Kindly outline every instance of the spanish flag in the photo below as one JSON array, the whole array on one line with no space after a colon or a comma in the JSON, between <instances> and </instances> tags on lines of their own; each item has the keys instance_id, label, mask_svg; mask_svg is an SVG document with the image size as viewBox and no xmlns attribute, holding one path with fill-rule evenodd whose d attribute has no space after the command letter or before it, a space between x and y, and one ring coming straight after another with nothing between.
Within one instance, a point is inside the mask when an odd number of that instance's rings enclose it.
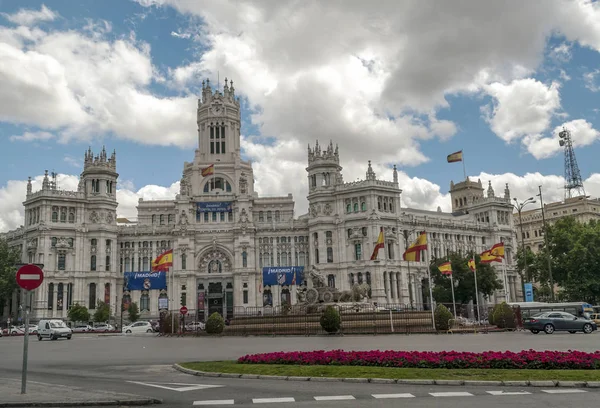
<instances>
[{"instance_id":1,"label":"spanish flag","mask_svg":"<svg viewBox=\"0 0 600 408\"><path fill-rule=\"evenodd\" d=\"M445 262L438 266L438 268L443 275L452 275L452 267L451 262Z\"/></svg>"},{"instance_id":2,"label":"spanish flag","mask_svg":"<svg viewBox=\"0 0 600 408\"><path fill-rule=\"evenodd\" d=\"M380 228L380 232L370 260L376 260L377 258L379 249L384 248L384 235L383 228Z\"/></svg>"},{"instance_id":3,"label":"spanish flag","mask_svg":"<svg viewBox=\"0 0 600 408\"><path fill-rule=\"evenodd\" d=\"M502 262L502 258L492 254L490 250L481 253L480 256L481 258L480 263L484 264L488 264L494 262Z\"/></svg>"},{"instance_id":4,"label":"spanish flag","mask_svg":"<svg viewBox=\"0 0 600 408\"><path fill-rule=\"evenodd\" d=\"M201 170L201 175L204 177L215 174L214 173L214 164L211 164L211 165Z\"/></svg>"},{"instance_id":5,"label":"spanish flag","mask_svg":"<svg viewBox=\"0 0 600 408\"><path fill-rule=\"evenodd\" d=\"M504 258L505 254L505 250L504 243L497 243L499 244L495 244L490 250L490 254L495 256Z\"/></svg>"},{"instance_id":6,"label":"spanish flag","mask_svg":"<svg viewBox=\"0 0 600 408\"><path fill-rule=\"evenodd\" d=\"M152 261L152 271L165 271L169 267L173 266L173 249L169 249L157 257L157 258Z\"/></svg>"},{"instance_id":7,"label":"spanish flag","mask_svg":"<svg viewBox=\"0 0 600 408\"><path fill-rule=\"evenodd\" d=\"M447 156L447 161L448 163L461 162L463 159L463 154L462 150L453 153Z\"/></svg>"},{"instance_id":8,"label":"spanish flag","mask_svg":"<svg viewBox=\"0 0 600 408\"><path fill-rule=\"evenodd\" d=\"M474 272L476 271L476 266L475 261L472 257L468 262L468 266L471 271Z\"/></svg>"},{"instance_id":9,"label":"spanish flag","mask_svg":"<svg viewBox=\"0 0 600 408\"><path fill-rule=\"evenodd\" d=\"M426 232L421 232L421 233L415 242L405 251L402 258L406 261L420 262L421 251L427 249L427 237Z\"/></svg>"}]
</instances>

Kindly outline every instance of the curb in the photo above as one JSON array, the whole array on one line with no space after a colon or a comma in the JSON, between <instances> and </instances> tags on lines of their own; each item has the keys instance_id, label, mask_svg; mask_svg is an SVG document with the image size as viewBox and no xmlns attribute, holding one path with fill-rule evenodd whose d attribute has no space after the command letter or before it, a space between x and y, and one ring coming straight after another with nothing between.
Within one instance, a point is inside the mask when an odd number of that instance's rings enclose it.
<instances>
[{"instance_id":1,"label":"curb","mask_svg":"<svg viewBox=\"0 0 600 408\"><path fill-rule=\"evenodd\" d=\"M163 400L152 398L143 398L139 399L106 400L90 401L67 401L59 402L61 401L43 402L0 402L0 407L79 407L110 406L142 406L158 404L162 404Z\"/></svg>"},{"instance_id":2,"label":"curb","mask_svg":"<svg viewBox=\"0 0 600 408\"><path fill-rule=\"evenodd\" d=\"M173 364L173 368L183 373L196 376L210 377L231 378L273 380L300 381L329 382L365 383L384 384L423 385L456 386L497 386L508 387L512 386L519 387L552 387L575 388L600 388L600 382L570 381L500 381L456 380L403 379L361 378L314 377L276 376L249 374L206 372L198 371L185 368L178 364Z\"/></svg>"}]
</instances>

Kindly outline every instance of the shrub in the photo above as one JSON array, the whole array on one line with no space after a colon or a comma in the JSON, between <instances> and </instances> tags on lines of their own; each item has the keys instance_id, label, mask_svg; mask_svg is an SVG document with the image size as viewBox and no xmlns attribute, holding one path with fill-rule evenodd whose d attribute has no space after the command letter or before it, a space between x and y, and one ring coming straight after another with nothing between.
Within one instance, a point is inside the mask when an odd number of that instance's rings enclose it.
<instances>
[{"instance_id":1,"label":"shrub","mask_svg":"<svg viewBox=\"0 0 600 408\"><path fill-rule=\"evenodd\" d=\"M452 313L448 310L449 309L440 303L436 308L434 313L435 319L435 326L436 330L441 331L446 331L450 329L450 321L453 317Z\"/></svg>"},{"instance_id":2,"label":"shrub","mask_svg":"<svg viewBox=\"0 0 600 408\"><path fill-rule=\"evenodd\" d=\"M494 313L496 309L496 306L494 306L494 307L490 309L488 307L488 319L487 319L489 324L491 325L495 325Z\"/></svg>"},{"instance_id":3,"label":"shrub","mask_svg":"<svg viewBox=\"0 0 600 408\"><path fill-rule=\"evenodd\" d=\"M487 351L482 353L449 351L434 352L420 351L352 351L336 350L326 351L320 350L307 352L281 352L247 355L238 359L238 363L255 364L317 365L362 366L386 367L422 368L468 369L572 369L595 370L600 369L600 351L589 353L578 351L545 351L525 350L518 352L509 352Z\"/></svg>"},{"instance_id":4,"label":"shrub","mask_svg":"<svg viewBox=\"0 0 600 408\"><path fill-rule=\"evenodd\" d=\"M207 320L206 325L206 332L209 334L218 334L222 333L225 325L224 319L218 312L214 312Z\"/></svg>"},{"instance_id":5,"label":"shrub","mask_svg":"<svg viewBox=\"0 0 600 408\"><path fill-rule=\"evenodd\" d=\"M500 328L509 328L513 329L516 328L516 321L514 312L512 308L505 302L495 306L493 312L493 320L495 325Z\"/></svg>"},{"instance_id":6,"label":"shrub","mask_svg":"<svg viewBox=\"0 0 600 408\"><path fill-rule=\"evenodd\" d=\"M341 320L339 312L336 308L330 305L326 307L320 319L320 325L326 332L331 333L337 333L341 326Z\"/></svg>"}]
</instances>

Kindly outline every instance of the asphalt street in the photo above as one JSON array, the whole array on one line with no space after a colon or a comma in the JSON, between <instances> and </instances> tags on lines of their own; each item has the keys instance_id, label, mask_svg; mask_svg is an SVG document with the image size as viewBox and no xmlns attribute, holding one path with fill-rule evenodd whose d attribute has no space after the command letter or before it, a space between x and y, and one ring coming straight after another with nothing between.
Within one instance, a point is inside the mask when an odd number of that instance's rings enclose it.
<instances>
[{"instance_id":1,"label":"asphalt street","mask_svg":"<svg viewBox=\"0 0 600 408\"><path fill-rule=\"evenodd\" d=\"M171 366L173 362L233 359L247 353L289 350L342 349L470 350L474 351L538 349L596 351L599 335L532 335L528 333L501 333L496 334L458 335L311 337L167 338L144 335L130 336L99 337L95 335L79 335L70 340L30 342L29 380L55 384L130 393L163 399L165 407L222 406L250 406L371 407L389 407L401 405L420 407L453 407L459 404L464 407L486 404L486 408L512 403L527 407L542 404L551 407L566 406L595 407L600 396L600 390L546 388L426 386L329 382L306 382L208 378L192 376L174 370ZM5 338L0 339L0 377L20 379L21 371L23 338Z\"/></svg>"}]
</instances>

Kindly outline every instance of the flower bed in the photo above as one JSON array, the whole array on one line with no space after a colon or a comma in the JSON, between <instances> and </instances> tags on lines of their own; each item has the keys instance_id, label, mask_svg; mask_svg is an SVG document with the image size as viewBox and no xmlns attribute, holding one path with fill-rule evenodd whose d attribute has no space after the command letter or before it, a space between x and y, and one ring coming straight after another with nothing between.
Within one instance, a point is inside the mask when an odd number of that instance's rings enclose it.
<instances>
[{"instance_id":1,"label":"flower bed","mask_svg":"<svg viewBox=\"0 0 600 408\"><path fill-rule=\"evenodd\" d=\"M435 352L399 351L347 351L339 350L325 351L321 350L308 352L281 352L247 355L238 359L238 363L247 364L324 365L359 366L416 368L481 369L600 369L600 351L589 353L578 351L544 351L526 350L518 352L505 352L489 351L480 353L448 351Z\"/></svg>"}]
</instances>

